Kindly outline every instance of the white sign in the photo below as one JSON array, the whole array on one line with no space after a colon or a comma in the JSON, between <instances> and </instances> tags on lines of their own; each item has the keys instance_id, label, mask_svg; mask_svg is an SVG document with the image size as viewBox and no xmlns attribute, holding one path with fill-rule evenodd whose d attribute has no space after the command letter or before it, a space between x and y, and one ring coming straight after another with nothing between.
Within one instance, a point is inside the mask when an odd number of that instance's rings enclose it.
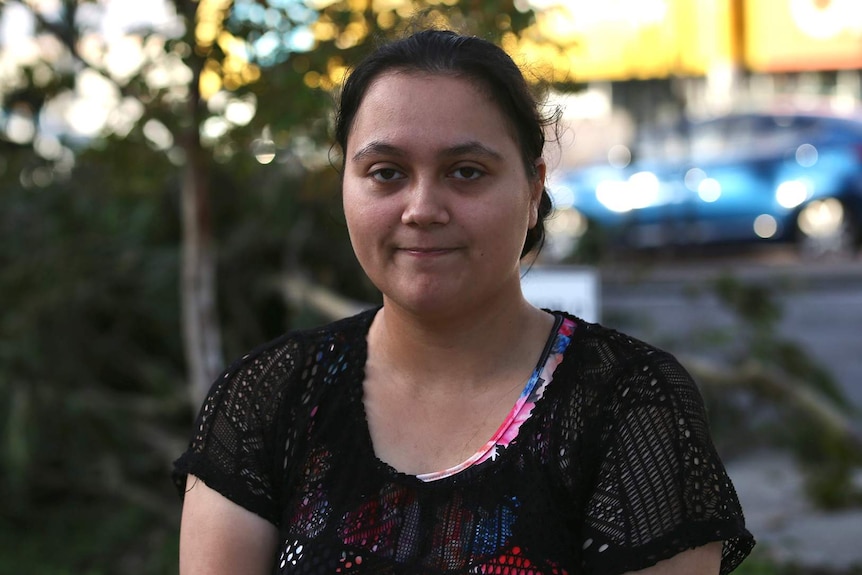
<instances>
[{"instance_id":1,"label":"white sign","mask_svg":"<svg viewBox=\"0 0 862 575\"><path fill-rule=\"evenodd\" d=\"M527 270L523 270L521 284L524 295L529 302L538 307L554 310L566 311L589 322L600 322L600 295L599 274L595 268L585 267L545 267L535 266Z\"/></svg>"}]
</instances>

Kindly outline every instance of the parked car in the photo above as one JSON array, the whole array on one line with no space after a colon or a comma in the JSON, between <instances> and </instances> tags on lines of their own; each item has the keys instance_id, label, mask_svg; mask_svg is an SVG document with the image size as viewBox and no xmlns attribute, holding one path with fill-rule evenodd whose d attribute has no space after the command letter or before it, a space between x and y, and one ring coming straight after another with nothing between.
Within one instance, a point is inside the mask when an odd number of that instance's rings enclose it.
<instances>
[{"instance_id":1,"label":"parked car","mask_svg":"<svg viewBox=\"0 0 862 575\"><path fill-rule=\"evenodd\" d=\"M688 121L672 129L643 132L632 147L620 145L610 148L606 162L559 173L552 189L559 210L567 215L567 221L579 222L575 235L599 229L608 245L637 249L655 247L740 243L795 242L805 254L850 253L859 247L862 218L862 115L846 116L812 113L738 113L701 121Z\"/></svg>"}]
</instances>

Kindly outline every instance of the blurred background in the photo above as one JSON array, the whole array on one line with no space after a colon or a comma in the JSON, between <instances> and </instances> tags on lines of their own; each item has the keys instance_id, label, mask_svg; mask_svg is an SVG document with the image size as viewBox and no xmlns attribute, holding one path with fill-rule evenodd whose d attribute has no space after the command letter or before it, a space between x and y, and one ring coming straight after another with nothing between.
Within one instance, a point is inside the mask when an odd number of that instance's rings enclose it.
<instances>
[{"instance_id":1,"label":"blurred background","mask_svg":"<svg viewBox=\"0 0 862 575\"><path fill-rule=\"evenodd\" d=\"M396 36L414 17L495 40L512 55L561 118L558 133L549 133L550 189L556 206L547 244L532 268L595 277L594 318L675 352L701 384L717 440L760 544L738 573L862 574L862 337L862 4L856 0L341 0L5 0L0 5L0 553L0 574L175 574L180 502L170 480L171 462L184 450L200 400L227 361L288 329L319 324L380 300L353 258L340 209L338 158L331 139L333 92L349 68L381 38Z\"/></svg>"}]
</instances>

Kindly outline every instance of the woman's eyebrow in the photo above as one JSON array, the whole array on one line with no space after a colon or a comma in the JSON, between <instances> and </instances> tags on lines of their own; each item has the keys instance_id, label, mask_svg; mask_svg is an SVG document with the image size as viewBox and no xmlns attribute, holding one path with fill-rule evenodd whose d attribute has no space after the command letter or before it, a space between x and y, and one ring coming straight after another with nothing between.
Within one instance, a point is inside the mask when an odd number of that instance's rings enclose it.
<instances>
[{"instance_id":1,"label":"woman's eyebrow","mask_svg":"<svg viewBox=\"0 0 862 575\"><path fill-rule=\"evenodd\" d=\"M470 141L447 148L440 153L441 156L448 157L458 157L466 155L475 155L482 156L496 160L503 160L502 154L480 142L476 141Z\"/></svg>"},{"instance_id":2,"label":"woman's eyebrow","mask_svg":"<svg viewBox=\"0 0 862 575\"><path fill-rule=\"evenodd\" d=\"M368 156L381 155L387 155L404 156L404 151L395 146L381 141L373 141L359 149L352 157L353 161L358 161Z\"/></svg>"},{"instance_id":3,"label":"woman's eyebrow","mask_svg":"<svg viewBox=\"0 0 862 575\"><path fill-rule=\"evenodd\" d=\"M469 141L445 148L439 152L438 156L450 158L468 155L474 155L481 156L497 160L502 160L503 156L499 152L480 142L476 141ZM373 141L359 149L352 157L352 161L359 161L366 157L378 155L398 156L402 156L406 155L405 151L398 147L379 140Z\"/></svg>"}]
</instances>

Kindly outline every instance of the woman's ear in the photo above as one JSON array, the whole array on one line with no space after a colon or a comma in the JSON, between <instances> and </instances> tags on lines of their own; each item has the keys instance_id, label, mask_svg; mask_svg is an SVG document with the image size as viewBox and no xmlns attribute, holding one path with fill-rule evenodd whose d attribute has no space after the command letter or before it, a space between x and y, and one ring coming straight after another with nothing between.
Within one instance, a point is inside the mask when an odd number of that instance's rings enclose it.
<instances>
[{"instance_id":1,"label":"woman's ear","mask_svg":"<svg viewBox=\"0 0 862 575\"><path fill-rule=\"evenodd\" d=\"M538 222L539 214L539 208L545 187L547 167L545 160L540 157L535 161L533 175L529 178L530 190L530 212L529 229L532 229Z\"/></svg>"}]
</instances>

